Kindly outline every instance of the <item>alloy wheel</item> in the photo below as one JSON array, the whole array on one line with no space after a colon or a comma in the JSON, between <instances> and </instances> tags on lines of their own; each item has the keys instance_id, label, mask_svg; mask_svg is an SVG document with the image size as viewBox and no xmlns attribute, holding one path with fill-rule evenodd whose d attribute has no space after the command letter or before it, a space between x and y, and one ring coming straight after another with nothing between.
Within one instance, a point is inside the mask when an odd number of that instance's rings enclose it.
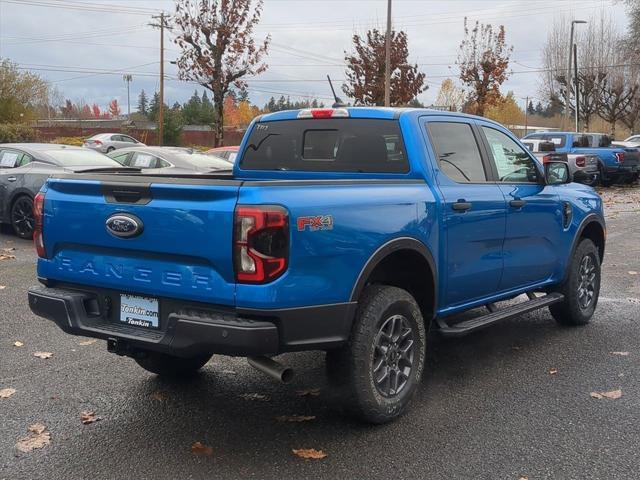
<instances>
[{"instance_id":1,"label":"alloy wheel","mask_svg":"<svg viewBox=\"0 0 640 480\"><path fill-rule=\"evenodd\" d=\"M31 199L27 197L20 197L15 203L12 209L12 214L11 216L12 224L18 236L25 238L29 238L33 233L34 226L33 203Z\"/></svg>"},{"instance_id":2,"label":"alloy wheel","mask_svg":"<svg viewBox=\"0 0 640 480\"><path fill-rule=\"evenodd\" d=\"M375 339L373 359L371 367L372 377L377 390L383 397L392 397L398 395L405 387L410 379L414 364L415 348L414 333L407 318L402 315L396 314L383 321Z\"/></svg>"}]
</instances>

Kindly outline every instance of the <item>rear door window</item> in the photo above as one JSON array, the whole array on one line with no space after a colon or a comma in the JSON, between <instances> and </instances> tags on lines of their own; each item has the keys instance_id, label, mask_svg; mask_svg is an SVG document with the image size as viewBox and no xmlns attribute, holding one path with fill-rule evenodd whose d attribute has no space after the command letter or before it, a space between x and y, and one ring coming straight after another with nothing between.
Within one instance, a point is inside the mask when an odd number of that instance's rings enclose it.
<instances>
[{"instance_id":1,"label":"rear door window","mask_svg":"<svg viewBox=\"0 0 640 480\"><path fill-rule=\"evenodd\" d=\"M22 153L9 150L5 150L0 152L0 168L13 168L19 166L22 157Z\"/></svg>"},{"instance_id":2,"label":"rear door window","mask_svg":"<svg viewBox=\"0 0 640 480\"><path fill-rule=\"evenodd\" d=\"M453 122L430 122L427 127L437 156L440 170L451 179L459 183L472 183L487 182L487 177L478 145L470 124Z\"/></svg>"},{"instance_id":3,"label":"rear door window","mask_svg":"<svg viewBox=\"0 0 640 480\"><path fill-rule=\"evenodd\" d=\"M241 168L251 170L263 170L324 171L370 173L405 173L410 171L398 122L394 120L362 119L301 119L258 123L252 131L240 162Z\"/></svg>"}]
</instances>

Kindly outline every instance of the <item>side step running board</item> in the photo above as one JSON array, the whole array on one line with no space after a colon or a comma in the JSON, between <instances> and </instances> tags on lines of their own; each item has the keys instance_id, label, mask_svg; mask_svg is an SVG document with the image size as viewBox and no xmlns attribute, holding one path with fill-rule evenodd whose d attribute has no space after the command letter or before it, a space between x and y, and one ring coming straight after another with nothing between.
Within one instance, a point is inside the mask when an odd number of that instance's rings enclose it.
<instances>
[{"instance_id":1,"label":"side step running board","mask_svg":"<svg viewBox=\"0 0 640 480\"><path fill-rule=\"evenodd\" d=\"M552 293L539 297L534 297L529 300L500 309L495 310L485 315L466 320L451 326L443 319L438 319L439 330L442 335L446 337L453 337L462 336L481 329L498 322L508 319L513 318L538 309L543 308L563 300L564 296L559 293Z\"/></svg>"}]
</instances>

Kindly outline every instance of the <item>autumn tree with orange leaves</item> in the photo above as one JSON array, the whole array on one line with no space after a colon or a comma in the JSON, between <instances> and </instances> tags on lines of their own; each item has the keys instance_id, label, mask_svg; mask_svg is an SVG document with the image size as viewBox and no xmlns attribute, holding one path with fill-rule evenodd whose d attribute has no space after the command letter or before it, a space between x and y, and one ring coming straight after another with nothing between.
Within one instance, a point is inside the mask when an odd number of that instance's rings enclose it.
<instances>
[{"instance_id":1,"label":"autumn tree with orange leaves","mask_svg":"<svg viewBox=\"0 0 640 480\"><path fill-rule=\"evenodd\" d=\"M176 62L179 69L179 77L183 80L194 81L212 92L216 118L214 129L216 145L221 145L223 140L224 110L225 98L233 85L240 90L247 87L245 77L259 74L266 70L267 66L262 60L267 51L270 40L270 35L258 44L253 37L253 32L261 17L263 1L259 0L254 4L253 0L177 0L176 11L172 19L177 44L181 47L182 51Z\"/></svg>"},{"instance_id":2,"label":"autumn tree with orange leaves","mask_svg":"<svg viewBox=\"0 0 640 480\"><path fill-rule=\"evenodd\" d=\"M470 88L469 96L467 100L467 111L482 116L489 107L497 105L501 98L500 87L508 77L507 71L513 47L507 45L504 26L500 25L495 33L491 24L481 24L477 21L471 30L468 25L466 16L464 22L464 38L460 45L457 63L460 69L460 78L462 83Z\"/></svg>"},{"instance_id":3,"label":"autumn tree with orange leaves","mask_svg":"<svg viewBox=\"0 0 640 480\"><path fill-rule=\"evenodd\" d=\"M117 99L112 99L109 104L108 109L109 114L113 117L117 117L121 114L121 110L119 105Z\"/></svg>"},{"instance_id":4,"label":"autumn tree with orange leaves","mask_svg":"<svg viewBox=\"0 0 640 480\"><path fill-rule=\"evenodd\" d=\"M351 53L345 52L346 72L347 81L342 88L345 94L354 99L357 105L384 105L385 65L385 33L374 29L368 31L365 39L356 33L353 37L353 45L355 52ZM427 88L425 84L425 74L419 71L417 64L412 65L408 63L408 38L406 33L402 31L398 32L391 31L391 58L390 67L391 71L390 98L391 105L406 105Z\"/></svg>"}]
</instances>

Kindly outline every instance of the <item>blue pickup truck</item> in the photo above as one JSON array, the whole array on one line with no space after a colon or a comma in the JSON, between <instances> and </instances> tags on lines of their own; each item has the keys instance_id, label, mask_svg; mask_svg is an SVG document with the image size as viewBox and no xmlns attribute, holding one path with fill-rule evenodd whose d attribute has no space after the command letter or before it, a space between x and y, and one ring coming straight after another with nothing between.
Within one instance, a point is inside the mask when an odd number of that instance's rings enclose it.
<instances>
[{"instance_id":1,"label":"blue pickup truck","mask_svg":"<svg viewBox=\"0 0 640 480\"><path fill-rule=\"evenodd\" d=\"M383 424L403 413L420 382L425 362L428 330L454 338L546 306L561 325L588 324L597 305L606 233L601 199L592 188L571 182L566 162L540 163L506 128L484 118L420 109L336 108L278 112L255 118L243 139L234 170L226 173L162 176L125 168L80 174L61 174L49 179L35 199L38 286L28 292L31 311L52 321L67 333L105 339L111 352L132 357L142 368L160 375L187 375L199 370L214 353L247 357L253 366L286 382L292 371L272 357L284 352L326 350L327 372L350 410L366 421Z\"/></svg>"},{"instance_id":2,"label":"blue pickup truck","mask_svg":"<svg viewBox=\"0 0 640 480\"><path fill-rule=\"evenodd\" d=\"M611 145L611 139L607 135L590 133L550 132L528 134L523 140L534 139L549 141L555 145L555 151L559 153L572 153L584 155L596 155L599 159L600 183L604 186L608 186L614 183L633 183L637 181L640 174L640 150L636 148L616 147Z\"/></svg>"}]
</instances>

